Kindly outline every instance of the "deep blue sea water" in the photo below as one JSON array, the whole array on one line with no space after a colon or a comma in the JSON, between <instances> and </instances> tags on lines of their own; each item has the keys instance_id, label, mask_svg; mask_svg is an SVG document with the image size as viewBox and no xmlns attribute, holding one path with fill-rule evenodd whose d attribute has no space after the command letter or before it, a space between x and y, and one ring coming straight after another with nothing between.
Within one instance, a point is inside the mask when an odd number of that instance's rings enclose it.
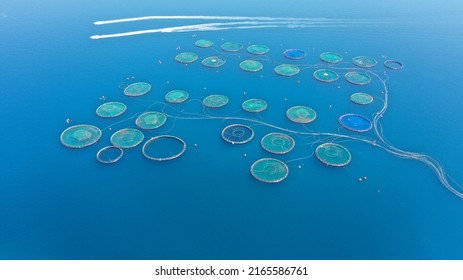
<instances>
[{"instance_id":1,"label":"deep blue sea water","mask_svg":"<svg viewBox=\"0 0 463 280\"><path fill-rule=\"evenodd\" d=\"M230 103L217 114L255 118L283 127L301 130L301 126L289 122L284 115L288 107L307 104L318 112L317 120L306 127L311 130L357 135L339 127L337 120L341 114L353 112L371 117L381 106L381 84L376 80L366 87L351 85L342 78L332 84L319 83L311 77L315 68L303 70L298 76L288 78L275 75L272 67L287 61L281 54L287 48L301 48L308 54L299 64L311 65L320 63L318 56L323 51L333 51L342 54L349 68L352 57L359 55L372 56L380 62L373 70L381 75L384 71L382 55L404 62L405 68L399 72L388 71L389 107L381 122L386 139L401 149L426 153L438 159L456 181L463 184L461 138L463 134L461 88L463 28L463 6L456 1L440 1L439 5L414 1L345 1L310 2L302 1L237 1L218 4L214 1L175 1L167 3L146 0L120 4L109 1L46 1L12 1L0 5L0 63L1 73L0 123L2 128L0 166L0 259L462 259L463 201L443 187L431 169L417 161L401 159L365 143L337 139L352 152L352 162L344 168L326 167L314 157L287 163L291 173L283 182L273 185L258 182L249 174L249 166L259 158L271 156L260 147L260 138L274 129L254 124L255 139L246 145L230 145L220 138L221 129L235 121L219 120L169 120L161 130L182 138L189 144L186 153L176 160L162 163L152 162L142 156L140 146L126 151L122 160L113 165L102 165L95 160L96 151L108 144L112 132L106 129L99 143L81 150L68 149L59 142L60 133L69 126L65 119L72 118L72 124L88 123L103 128L111 125L113 131L133 125L133 119L115 123L145 110L153 102L162 101L167 91L178 88L188 90L191 99L201 100L209 94L220 93L230 97ZM203 32L163 33L91 41L92 35L201 23L197 20L162 20L95 26L93 21L146 15L211 15L301 17L323 17L346 22L332 27L247 29ZM261 73L245 73L238 68L239 62L250 56L243 50L239 56L222 53L218 45L228 41L267 44L271 50ZM228 59L219 72L203 67L198 61L186 67L174 61L178 46L183 51L195 51L201 58L219 53ZM110 101L123 101L130 109L116 120L99 119L94 113L103 94ZM154 89L141 99L127 99L119 86L128 79L152 83ZM285 161L310 155L312 143L294 134L296 148L289 154L275 157ZM258 116L240 111L241 102L251 97L265 99L270 107ZM357 91L367 91L376 97L374 104L362 107L349 101L349 95ZM213 49L197 49L193 43L200 38L214 40ZM196 102L177 106L189 112L202 113ZM160 134L154 131L145 133L146 138ZM368 176L368 181L359 183L358 177ZM361 135L375 137L371 131Z\"/></svg>"}]
</instances>

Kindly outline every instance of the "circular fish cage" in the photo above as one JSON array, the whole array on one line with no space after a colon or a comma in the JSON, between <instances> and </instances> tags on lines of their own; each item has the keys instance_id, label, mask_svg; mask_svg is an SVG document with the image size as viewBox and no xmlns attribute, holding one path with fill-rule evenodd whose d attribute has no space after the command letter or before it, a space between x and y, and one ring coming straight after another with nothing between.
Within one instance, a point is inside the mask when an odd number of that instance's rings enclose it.
<instances>
[{"instance_id":1,"label":"circular fish cage","mask_svg":"<svg viewBox=\"0 0 463 280\"><path fill-rule=\"evenodd\" d=\"M161 112L149 111L150 112L145 112L138 117L135 122L135 123L139 128L147 130L154 129L161 127L167 120L167 116Z\"/></svg>"},{"instance_id":2,"label":"circular fish cage","mask_svg":"<svg viewBox=\"0 0 463 280\"><path fill-rule=\"evenodd\" d=\"M96 158L98 162L106 164L111 164L116 162L120 160L123 156L124 152L122 148L114 146L106 146L98 151L96 155Z\"/></svg>"},{"instance_id":3,"label":"circular fish cage","mask_svg":"<svg viewBox=\"0 0 463 280\"><path fill-rule=\"evenodd\" d=\"M288 49L283 52L284 57L285 57L292 60L298 60L302 59L306 56L306 52L302 50L298 49Z\"/></svg>"},{"instance_id":4,"label":"circular fish cage","mask_svg":"<svg viewBox=\"0 0 463 280\"><path fill-rule=\"evenodd\" d=\"M251 99L244 101L242 104L242 109L248 112L254 113L258 113L263 111L268 107L267 102L261 99Z\"/></svg>"},{"instance_id":5,"label":"circular fish cage","mask_svg":"<svg viewBox=\"0 0 463 280\"><path fill-rule=\"evenodd\" d=\"M389 69L394 70L399 70L403 69L404 65L400 62L395 60L388 60L384 61L384 66Z\"/></svg>"},{"instance_id":6,"label":"circular fish cage","mask_svg":"<svg viewBox=\"0 0 463 280\"><path fill-rule=\"evenodd\" d=\"M317 115L316 111L309 107L305 106L293 106L287 110L286 115L288 119L296 123L306 124L312 122L316 119Z\"/></svg>"},{"instance_id":7,"label":"circular fish cage","mask_svg":"<svg viewBox=\"0 0 463 280\"><path fill-rule=\"evenodd\" d=\"M104 118L111 118L116 117L121 115L127 110L127 106L124 103L120 102L108 102L99 106L96 110L97 117L98 116Z\"/></svg>"},{"instance_id":8,"label":"circular fish cage","mask_svg":"<svg viewBox=\"0 0 463 280\"><path fill-rule=\"evenodd\" d=\"M172 90L165 95L165 100L170 103L175 103L173 104L181 103L185 102L188 98L189 96L188 92L187 92L183 90Z\"/></svg>"},{"instance_id":9,"label":"circular fish cage","mask_svg":"<svg viewBox=\"0 0 463 280\"><path fill-rule=\"evenodd\" d=\"M186 150L187 146L184 140L178 137L170 135L160 135L152 138L145 142L142 149L142 154L147 158L154 161L166 161L175 159L182 155Z\"/></svg>"},{"instance_id":10,"label":"circular fish cage","mask_svg":"<svg viewBox=\"0 0 463 280\"><path fill-rule=\"evenodd\" d=\"M353 64L359 67L368 68L369 68L373 67L377 65L377 61L373 58L366 56L357 56L352 59Z\"/></svg>"},{"instance_id":11,"label":"circular fish cage","mask_svg":"<svg viewBox=\"0 0 463 280\"><path fill-rule=\"evenodd\" d=\"M187 64L195 62L198 58L198 55L194 53L190 52L184 52L175 56L175 60L180 63Z\"/></svg>"},{"instance_id":12,"label":"circular fish cage","mask_svg":"<svg viewBox=\"0 0 463 280\"><path fill-rule=\"evenodd\" d=\"M224 106L229 103L229 99L227 96L218 94L213 94L215 95L210 95L205 98L204 97L203 104L204 106L210 108L219 108Z\"/></svg>"},{"instance_id":13,"label":"circular fish cage","mask_svg":"<svg viewBox=\"0 0 463 280\"><path fill-rule=\"evenodd\" d=\"M317 69L313 74L314 78L319 81L324 82L330 83L331 82L335 82L337 79L338 81L339 76L337 73L331 70L323 69Z\"/></svg>"},{"instance_id":14,"label":"circular fish cage","mask_svg":"<svg viewBox=\"0 0 463 280\"><path fill-rule=\"evenodd\" d=\"M207 67L213 68L217 68L223 66L226 62L227 61L223 58L218 56L211 56L209 57L208 57L203 60L202 59L202 64Z\"/></svg>"},{"instance_id":15,"label":"circular fish cage","mask_svg":"<svg viewBox=\"0 0 463 280\"><path fill-rule=\"evenodd\" d=\"M136 82L138 83L134 83L128 86L124 89L124 95L131 97L136 97L144 95L150 91L151 90L151 86L149 83L143 82Z\"/></svg>"},{"instance_id":16,"label":"circular fish cage","mask_svg":"<svg viewBox=\"0 0 463 280\"><path fill-rule=\"evenodd\" d=\"M349 72L344 75L345 79L349 82L356 85L365 85L370 83L371 82L371 78L367 74L359 72Z\"/></svg>"},{"instance_id":17,"label":"circular fish cage","mask_svg":"<svg viewBox=\"0 0 463 280\"><path fill-rule=\"evenodd\" d=\"M214 44L213 41L209 40L202 39L195 41L195 45L200 48L208 48L212 46Z\"/></svg>"},{"instance_id":18,"label":"circular fish cage","mask_svg":"<svg viewBox=\"0 0 463 280\"><path fill-rule=\"evenodd\" d=\"M320 145L316 148L315 153L316 157L323 163L330 166L334 166L339 167L344 166L350 163L351 159L351 155L349 151L344 147L338 144L332 143L325 143Z\"/></svg>"},{"instance_id":19,"label":"circular fish cage","mask_svg":"<svg viewBox=\"0 0 463 280\"><path fill-rule=\"evenodd\" d=\"M140 130L132 128L126 128L120 130L116 132L111 136L110 141L113 146L126 149L131 148L132 148L138 145L143 141L144 137L144 135Z\"/></svg>"},{"instance_id":20,"label":"circular fish cage","mask_svg":"<svg viewBox=\"0 0 463 280\"><path fill-rule=\"evenodd\" d=\"M271 153L278 154L285 154L290 152L295 146L295 142L293 138L288 135L281 133L270 133L266 135L261 139L261 145L263 149Z\"/></svg>"},{"instance_id":21,"label":"circular fish cage","mask_svg":"<svg viewBox=\"0 0 463 280\"><path fill-rule=\"evenodd\" d=\"M289 169L287 165L283 162L277 159L271 158L264 158L258 160L251 165L250 171L253 177L258 180L267 183L277 183L282 181L287 178L289 173Z\"/></svg>"},{"instance_id":22,"label":"circular fish cage","mask_svg":"<svg viewBox=\"0 0 463 280\"><path fill-rule=\"evenodd\" d=\"M221 45L221 49L228 52L237 52L243 49L243 44L234 42L227 42Z\"/></svg>"},{"instance_id":23,"label":"circular fish cage","mask_svg":"<svg viewBox=\"0 0 463 280\"><path fill-rule=\"evenodd\" d=\"M325 52L320 54L320 59L325 62L332 64L336 64L341 62L343 61L343 57L339 54L332 52Z\"/></svg>"},{"instance_id":24,"label":"circular fish cage","mask_svg":"<svg viewBox=\"0 0 463 280\"><path fill-rule=\"evenodd\" d=\"M257 72L263 69L263 65L261 62L253 60L244 60L246 61L242 61L239 65L240 69L247 72Z\"/></svg>"},{"instance_id":25,"label":"circular fish cage","mask_svg":"<svg viewBox=\"0 0 463 280\"><path fill-rule=\"evenodd\" d=\"M69 127L62 132L60 136L61 143L65 146L71 148L83 148L91 145L95 143L100 139L102 135L102 131L97 127L92 125L83 124L79 125L76 125Z\"/></svg>"},{"instance_id":26,"label":"circular fish cage","mask_svg":"<svg viewBox=\"0 0 463 280\"><path fill-rule=\"evenodd\" d=\"M359 132L365 132L369 131L372 127L372 125L371 121L367 118L361 115L357 114L343 114L339 119L339 123L345 128L352 131Z\"/></svg>"},{"instance_id":27,"label":"circular fish cage","mask_svg":"<svg viewBox=\"0 0 463 280\"><path fill-rule=\"evenodd\" d=\"M361 92L357 92L357 93L352 94L350 98L351 101L357 104L364 105L366 105L372 103L374 100L373 96L370 95L366 93Z\"/></svg>"},{"instance_id":28,"label":"circular fish cage","mask_svg":"<svg viewBox=\"0 0 463 280\"><path fill-rule=\"evenodd\" d=\"M269 48L268 46L264 45L254 44L256 45L252 45L247 48L247 52L249 52L251 54L258 55L262 55L268 53L270 49Z\"/></svg>"},{"instance_id":29,"label":"circular fish cage","mask_svg":"<svg viewBox=\"0 0 463 280\"><path fill-rule=\"evenodd\" d=\"M289 64L282 64L280 65L279 65L274 68L274 72L279 75L284 76L292 76L297 75L300 71L299 67Z\"/></svg>"}]
</instances>

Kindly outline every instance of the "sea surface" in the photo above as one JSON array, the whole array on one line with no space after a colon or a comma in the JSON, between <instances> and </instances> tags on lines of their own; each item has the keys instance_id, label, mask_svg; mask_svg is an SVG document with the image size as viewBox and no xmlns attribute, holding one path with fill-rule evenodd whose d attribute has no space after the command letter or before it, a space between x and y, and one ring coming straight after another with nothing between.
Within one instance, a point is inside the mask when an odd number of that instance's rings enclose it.
<instances>
[{"instance_id":1,"label":"sea surface","mask_svg":"<svg viewBox=\"0 0 463 280\"><path fill-rule=\"evenodd\" d=\"M224 118L231 117L247 118L302 132L330 132L376 140L375 132L355 133L340 127L338 117L346 113L359 113L371 119L384 103L383 85L375 78L366 86L350 85L343 77L356 55L373 56L379 63L371 70L387 80L389 106L381 121L383 134L391 144L403 150L424 153L437 159L451 178L463 185L461 141L462 137L463 5L458 1L441 1L435 4L418 1L227 1L131 1L124 4L112 1L45 1L10 1L0 4L0 127L0 259L463 259L463 200L446 189L428 166L415 160L403 159L367 143L343 138L312 138L295 133L296 149L285 155L272 155L260 148L260 140L265 134L279 131L266 125ZM150 108L160 110L166 93L174 88L189 91L190 102L167 107L173 116L158 130L144 131L145 139L162 134L177 135L187 143L187 150L180 158L167 162L153 162L143 157L140 146L126 150L120 162L109 165L98 163L95 157L98 150L110 144L110 135L121 128L132 127L138 114ZM160 33L94 40L89 36L224 21L220 20L182 19L149 20L94 26L95 21L144 16L149 15L172 16L182 15L315 18L313 27L279 27ZM103 129L103 136L96 144L82 149L65 148L59 141L63 129L76 124L91 124ZM239 70L239 61L253 57L244 50L233 54L222 52L220 45L228 41L269 46L271 51L262 60L264 69L256 74ZM249 170L253 162L263 157L274 157L287 163L290 175L278 184L261 183L252 177ZM346 147L352 154L352 162L344 167L329 167L318 161L313 152L317 145L331 140ZM319 83L311 76L314 70L327 66L320 61L319 54L326 51L337 52L345 58L337 70L340 79L333 83ZM234 122L252 126L255 138L245 145L230 145L221 138L222 128ZM286 109L296 105L307 105L317 111L317 120L304 126L290 122L285 116ZM115 120L96 117L95 109L103 103L102 96L108 101L123 101L129 109ZM123 96L123 87L138 80L150 83L153 89L140 99ZM231 102L221 109L204 111L200 102L208 94L228 95ZM250 97L267 100L268 109L258 115L241 111L241 103ZM281 62L305 65L297 77L283 77L275 74L272 69ZM228 62L220 68L212 69L201 66L201 59L211 55L222 55ZM370 93L376 101L363 107L349 101L350 94L360 91ZM182 51L196 52L200 59L188 66L175 62L174 57ZM292 48L304 49L308 55L300 61L290 61L282 56L283 51ZM405 64L401 71L388 70L382 64L389 58ZM212 48L200 49L193 45L198 38L215 41ZM211 115L225 117L221 119L203 119Z\"/></svg>"}]
</instances>

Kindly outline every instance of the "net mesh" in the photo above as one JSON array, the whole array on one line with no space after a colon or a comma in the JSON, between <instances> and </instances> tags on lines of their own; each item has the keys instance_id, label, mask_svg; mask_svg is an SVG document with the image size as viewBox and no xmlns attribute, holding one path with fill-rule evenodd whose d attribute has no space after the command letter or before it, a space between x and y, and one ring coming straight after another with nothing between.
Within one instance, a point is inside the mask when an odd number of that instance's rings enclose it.
<instances>
[{"instance_id":1,"label":"net mesh","mask_svg":"<svg viewBox=\"0 0 463 280\"><path fill-rule=\"evenodd\" d=\"M165 100L170 103L181 103L187 100L189 96L188 92L187 92L183 90L173 90L169 92L168 92L165 97Z\"/></svg>"},{"instance_id":2,"label":"net mesh","mask_svg":"<svg viewBox=\"0 0 463 280\"><path fill-rule=\"evenodd\" d=\"M371 77L366 74L358 72L349 72L345 74L345 79L349 82L353 84L360 85L365 85L370 83L371 81Z\"/></svg>"},{"instance_id":3,"label":"net mesh","mask_svg":"<svg viewBox=\"0 0 463 280\"><path fill-rule=\"evenodd\" d=\"M133 97L145 95L147 93L151 90L151 86L149 83L143 82L136 82L138 83L134 83L128 86L124 89L124 93L126 96L130 96Z\"/></svg>"},{"instance_id":4,"label":"net mesh","mask_svg":"<svg viewBox=\"0 0 463 280\"><path fill-rule=\"evenodd\" d=\"M243 102L242 105L243 110L248 111L246 112L258 113L264 111L267 107L267 102L261 99L250 99Z\"/></svg>"},{"instance_id":5,"label":"net mesh","mask_svg":"<svg viewBox=\"0 0 463 280\"><path fill-rule=\"evenodd\" d=\"M137 118L135 122L138 127L142 129L146 129L146 130L159 128L160 127L167 121L167 117L165 114L158 112L152 111L154 112L146 112L142 114Z\"/></svg>"},{"instance_id":6,"label":"net mesh","mask_svg":"<svg viewBox=\"0 0 463 280\"><path fill-rule=\"evenodd\" d=\"M372 128L372 124L370 120L363 116L358 114L344 114L346 115L342 115L339 119L339 123L345 128L352 131L359 132L364 132L368 131Z\"/></svg>"},{"instance_id":7,"label":"net mesh","mask_svg":"<svg viewBox=\"0 0 463 280\"><path fill-rule=\"evenodd\" d=\"M213 41L209 40L202 39L198 40L195 43L196 46L202 48L208 48L212 46L213 45Z\"/></svg>"},{"instance_id":8,"label":"net mesh","mask_svg":"<svg viewBox=\"0 0 463 280\"><path fill-rule=\"evenodd\" d=\"M254 131L248 126L240 124L233 124L226 127L222 130L222 137L225 141L230 143L233 144L244 144L252 140L254 136Z\"/></svg>"},{"instance_id":9,"label":"net mesh","mask_svg":"<svg viewBox=\"0 0 463 280\"><path fill-rule=\"evenodd\" d=\"M341 62L343 61L343 57L339 54L331 52L325 52L321 54L320 55L320 59L325 62L332 64L336 64Z\"/></svg>"},{"instance_id":10,"label":"net mesh","mask_svg":"<svg viewBox=\"0 0 463 280\"><path fill-rule=\"evenodd\" d=\"M231 42L227 42L221 45L222 50L229 52L237 52L243 49L243 45L241 43Z\"/></svg>"},{"instance_id":11,"label":"net mesh","mask_svg":"<svg viewBox=\"0 0 463 280\"><path fill-rule=\"evenodd\" d=\"M309 123L315 120L317 116L317 115L316 111L309 107L305 106L295 106L290 108L289 108L286 113L288 119L294 122L304 124Z\"/></svg>"},{"instance_id":12,"label":"net mesh","mask_svg":"<svg viewBox=\"0 0 463 280\"><path fill-rule=\"evenodd\" d=\"M226 63L226 61L224 58L217 56L206 57L202 62L202 64L207 67L216 68L220 67Z\"/></svg>"},{"instance_id":13,"label":"net mesh","mask_svg":"<svg viewBox=\"0 0 463 280\"><path fill-rule=\"evenodd\" d=\"M118 147L112 146L106 146L98 151L96 155L96 159L101 163L108 164L114 163L120 160L122 157L124 153L123 149Z\"/></svg>"},{"instance_id":14,"label":"net mesh","mask_svg":"<svg viewBox=\"0 0 463 280\"><path fill-rule=\"evenodd\" d=\"M357 56L352 59L353 64L359 67L369 68L374 67L377 63L377 61L373 58L366 56Z\"/></svg>"},{"instance_id":15,"label":"net mesh","mask_svg":"<svg viewBox=\"0 0 463 280\"><path fill-rule=\"evenodd\" d=\"M339 76L337 73L331 70L323 69L319 69L314 72L313 75L316 80L323 82L333 82L337 80L338 80Z\"/></svg>"},{"instance_id":16,"label":"net mesh","mask_svg":"<svg viewBox=\"0 0 463 280\"><path fill-rule=\"evenodd\" d=\"M183 154L186 150L187 146L184 140L178 137L170 135L162 135L153 137L146 142L143 146L142 150L142 154L147 158L151 160L158 161L163 161L172 160L177 158Z\"/></svg>"},{"instance_id":17,"label":"net mesh","mask_svg":"<svg viewBox=\"0 0 463 280\"><path fill-rule=\"evenodd\" d=\"M60 137L61 143L65 146L71 148L81 148L89 146L95 143L101 138L102 132L98 127L90 125L84 124L72 126L68 128L63 131Z\"/></svg>"},{"instance_id":18,"label":"net mesh","mask_svg":"<svg viewBox=\"0 0 463 280\"><path fill-rule=\"evenodd\" d=\"M263 65L261 62L253 60L245 60L240 63L240 69L241 69L248 72L257 72L263 69Z\"/></svg>"},{"instance_id":19,"label":"net mesh","mask_svg":"<svg viewBox=\"0 0 463 280\"><path fill-rule=\"evenodd\" d=\"M178 54L175 58L176 62L184 63L186 64L191 63L197 60L198 59L198 55L194 53L190 52L185 52Z\"/></svg>"},{"instance_id":20,"label":"net mesh","mask_svg":"<svg viewBox=\"0 0 463 280\"><path fill-rule=\"evenodd\" d=\"M283 162L277 159L271 158L264 158L258 160L251 165L250 171L253 177L258 180L267 183L277 183L282 181L288 176L289 172L288 166Z\"/></svg>"},{"instance_id":21,"label":"net mesh","mask_svg":"<svg viewBox=\"0 0 463 280\"><path fill-rule=\"evenodd\" d=\"M366 93L359 92L352 94L350 98L352 102L357 103L355 104L366 105L372 103L374 99L371 95L370 95Z\"/></svg>"},{"instance_id":22,"label":"net mesh","mask_svg":"<svg viewBox=\"0 0 463 280\"><path fill-rule=\"evenodd\" d=\"M132 128L126 128L120 130L116 132L111 136L110 141L112 145L120 148L132 148L138 145L143 141L144 137L144 135L140 130Z\"/></svg>"},{"instance_id":23,"label":"net mesh","mask_svg":"<svg viewBox=\"0 0 463 280\"><path fill-rule=\"evenodd\" d=\"M261 45L255 44L257 45L252 45L247 48L247 51L252 54L257 55L262 55L268 53L270 49L269 48L269 47L265 45Z\"/></svg>"},{"instance_id":24,"label":"net mesh","mask_svg":"<svg viewBox=\"0 0 463 280\"><path fill-rule=\"evenodd\" d=\"M283 65L279 65L274 68L275 73L282 76L292 76L297 75L300 71L299 67L289 64L281 64Z\"/></svg>"},{"instance_id":25,"label":"net mesh","mask_svg":"<svg viewBox=\"0 0 463 280\"><path fill-rule=\"evenodd\" d=\"M224 95L217 94L215 95L210 95L206 97L203 101L204 106L211 108L219 108L224 106L229 103L229 99L228 97Z\"/></svg>"},{"instance_id":26,"label":"net mesh","mask_svg":"<svg viewBox=\"0 0 463 280\"><path fill-rule=\"evenodd\" d=\"M351 160L351 155L349 151L344 147L338 144L332 143L324 143L317 147L315 152L316 156L319 160L327 165L332 166L338 166L338 167L347 165Z\"/></svg>"},{"instance_id":27,"label":"net mesh","mask_svg":"<svg viewBox=\"0 0 463 280\"><path fill-rule=\"evenodd\" d=\"M127 110L127 106L123 103L119 102L108 102L101 105L96 109L96 113L99 117L108 118L116 117L121 115Z\"/></svg>"}]
</instances>

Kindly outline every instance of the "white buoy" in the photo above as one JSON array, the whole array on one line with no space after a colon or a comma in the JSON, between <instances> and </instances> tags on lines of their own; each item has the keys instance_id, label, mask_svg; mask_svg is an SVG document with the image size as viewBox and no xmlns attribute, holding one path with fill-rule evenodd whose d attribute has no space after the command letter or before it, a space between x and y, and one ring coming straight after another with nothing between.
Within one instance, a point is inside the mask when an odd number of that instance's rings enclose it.
<instances>
[{"instance_id":1,"label":"white buoy","mask_svg":"<svg viewBox=\"0 0 463 280\"><path fill-rule=\"evenodd\" d=\"M361 182L363 181L362 178L359 178L358 181Z\"/></svg>"}]
</instances>

